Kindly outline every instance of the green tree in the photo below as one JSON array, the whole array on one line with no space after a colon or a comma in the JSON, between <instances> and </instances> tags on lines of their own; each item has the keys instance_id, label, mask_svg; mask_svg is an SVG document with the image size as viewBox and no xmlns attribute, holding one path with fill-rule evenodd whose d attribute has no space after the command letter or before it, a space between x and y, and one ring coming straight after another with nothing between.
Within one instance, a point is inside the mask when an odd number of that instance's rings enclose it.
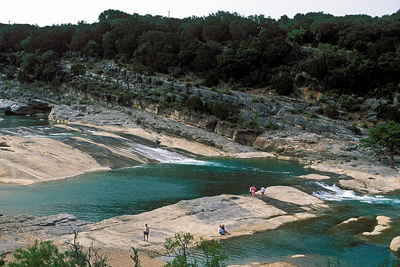
<instances>
[{"instance_id":1,"label":"green tree","mask_svg":"<svg viewBox=\"0 0 400 267\"><path fill-rule=\"evenodd\" d=\"M18 79L22 82L31 82L35 80L50 82L54 80L56 76L56 74L61 68L58 55L50 49L43 54L38 48L33 55L33 53L24 54L23 61L18 75Z\"/></svg>"},{"instance_id":2,"label":"green tree","mask_svg":"<svg viewBox=\"0 0 400 267\"><path fill-rule=\"evenodd\" d=\"M200 242L196 243L198 249L202 252L205 259L204 266L209 267L223 267L227 265L223 262L228 259L228 256L224 249L222 245L215 241L208 241L202 238L200 238Z\"/></svg>"},{"instance_id":3,"label":"green tree","mask_svg":"<svg viewBox=\"0 0 400 267\"><path fill-rule=\"evenodd\" d=\"M183 267L190 266L194 267L198 265L196 262L190 262L188 256L189 258L189 250L188 252L189 247L193 245L193 236L189 233L182 234L176 233L172 239L172 237L168 237L165 239L164 246L168 254L176 256L172 262L167 262L167 267Z\"/></svg>"},{"instance_id":4,"label":"green tree","mask_svg":"<svg viewBox=\"0 0 400 267\"><path fill-rule=\"evenodd\" d=\"M65 260L65 254L59 252L57 246L53 245L51 241L45 241L38 243L37 239L32 246L25 249L21 248L17 249L13 252L13 255L16 260L15 262L11 262L6 266L13 267L29 267L33 266L50 267L55 266L59 267L76 266L71 263Z\"/></svg>"},{"instance_id":5,"label":"green tree","mask_svg":"<svg viewBox=\"0 0 400 267\"><path fill-rule=\"evenodd\" d=\"M119 19L123 19L130 18L131 16L130 14L117 10L109 9L103 12L99 15L98 19L100 22L108 20Z\"/></svg>"},{"instance_id":6,"label":"green tree","mask_svg":"<svg viewBox=\"0 0 400 267\"><path fill-rule=\"evenodd\" d=\"M222 245L214 241L208 241L200 237L200 242L194 243L194 237L189 233L182 234L178 233L173 237L175 238L169 237L165 239L164 247L167 251L168 254L175 256L174 260L167 263L166 267L195 267L199 266L199 261L203 266L210 267L223 267L227 265L224 263L228 258L228 257ZM199 260L191 256L189 252L189 247L193 247L201 252L201 255L199 255Z\"/></svg>"},{"instance_id":7,"label":"green tree","mask_svg":"<svg viewBox=\"0 0 400 267\"><path fill-rule=\"evenodd\" d=\"M390 161L390 165L393 169L395 167L394 160L394 155L396 151L400 149L400 124L394 122L390 120L386 125L382 126L378 126L369 130L369 137L366 139L362 139L360 140L363 146L372 148L376 154L380 155L384 154L389 156Z\"/></svg>"},{"instance_id":8,"label":"green tree","mask_svg":"<svg viewBox=\"0 0 400 267\"><path fill-rule=\"evenodd\" d=\"M280 76L275 76L271 79L271 83L274 88L275 88L277 93L280 95L288 95L292 93L294 86L294 79L288 74L284 73Z\"/></svg>"}]
</instances>

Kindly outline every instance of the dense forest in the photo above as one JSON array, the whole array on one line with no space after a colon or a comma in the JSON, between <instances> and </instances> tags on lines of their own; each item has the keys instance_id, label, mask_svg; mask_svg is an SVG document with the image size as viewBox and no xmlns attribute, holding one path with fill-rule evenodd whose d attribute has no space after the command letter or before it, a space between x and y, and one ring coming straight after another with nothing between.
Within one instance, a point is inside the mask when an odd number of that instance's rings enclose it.
<instances>
[{"instance_id":1,"label":"dense forest","mask_svg":"<svg viewBox=\"0 0 400 267\"><path fill-rule=\"evenodd\" d=\"M208 16L179 19L159 16L131 14L116 10L108 10L100 13L97 23L89 24L82 20L76 25L68 24L39 27L35 25L9 24L0 24L0 72L7 73L11 80L18 71L18 81L25 83L39 81L47 83L60 84L66 79L65 67L61 62L67 60L73 61L72 70L76 75L82 72L84 63L109 59L134 71L150 74L163 73L173 77L194 76L201 80L202 84L209 87L225 86L231 89L244 91L253 88L265 88L281 95L291 95L297 88L306 87L312 91L324 94L384 98L392 101L395 93L400 91L400 10L396 13L375 18L365 15L352 15L337 17L321 12L295 15L292 19L284 15L277 20L261 15L245 17L235 13L219 11Z\"/></svg>"}]
</instances>

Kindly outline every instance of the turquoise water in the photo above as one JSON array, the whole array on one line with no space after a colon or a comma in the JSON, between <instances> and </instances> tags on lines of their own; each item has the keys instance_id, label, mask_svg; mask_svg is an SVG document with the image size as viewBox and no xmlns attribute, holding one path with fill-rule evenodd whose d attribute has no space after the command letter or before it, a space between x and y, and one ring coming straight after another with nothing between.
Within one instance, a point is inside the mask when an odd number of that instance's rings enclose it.
<instances>
[{"instance_id":1,"label":"turquoise water","mask_svg":"<svg viewBox=\"0 0 400 267\"><path fill-rule=\"evenodd\" d=\"M337 259L336 252L339 251L343 266L376 266L390 255L389 246L391 239L399 235L399 214L400 200L397 193L383 196L361 195L349 190L342 190L334 185L336 180L331 180L329 184L300 180L296 176L313 172L296 163L266 159L239 160L235 159L211 158L195 160L186 158L182 158L177 161L150 164L143 166L87 174L68 179L25 186L6 184L0 184L0 214L30 214L42 216L60 213L71 213L83 220L98 221L115 216L127 214L136 214L154 209L186 199L223 194L247 194L250 185L255 184L257 188L262 186L283 185L294 186L324 200L331 207L318 218L285 225L275 230L223 241L224 246L231 257L227 264L247 264L251 262L269 262L283 260L294 262L304 266L325 266L328 259L333 262ZM361 235L366 231L372 231L376 215L386 215L393 219L392 228L380 236L368 237ZM30 122L23 121L25 129L10 128L2 130L20 134L26 131L34 134L51 132L51 127L30 126L25 124ZM367 221L352 228L337 228L338 224L348 219L363 216ZM289 256L300 254L305 256L293 259ZM147 150L144 145L141 150Z\"/></svg>"},{"instance_id":2,"label":"turquoise water","mask_svg":"<svg viewBox=\"0 0 400 267\"><path fill-rule=\"evenodd\" d=\"M47 119L45 118L40 117L22 116L0 116L0 128L9 128L22 126L26 127L33 126L48 125L49 123Z\"/></svg>"},{"instance_id":3,"label":"turquoise water","mask_svg":"<svg viewBox=\"0 0 400 267\"><path fill-rule=\"evenodd\" d=\"M246 194L251 184L268 186L281 184L290 185L298 184L297 180L291 177L308 173L301 165L278 160L245 160L207 159L205 160L189 160L172 163L161 163L104 172L96 172L64 180L36 184L28 186L6 184L0 185L0 201L2 208L2 213L15 214L29 213L42 216L65 212L73 214L82 220L98 221L115 216L129 214L136 214L178 202L180 200L225 194Z\"/></svg>"}]
</instances>

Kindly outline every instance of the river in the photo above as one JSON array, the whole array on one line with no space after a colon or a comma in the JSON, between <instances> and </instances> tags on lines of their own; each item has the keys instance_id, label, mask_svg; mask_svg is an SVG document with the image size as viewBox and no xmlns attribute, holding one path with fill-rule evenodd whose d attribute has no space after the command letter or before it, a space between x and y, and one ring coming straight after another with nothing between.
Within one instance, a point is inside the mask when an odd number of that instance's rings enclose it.
<instances>
[{"instance_id":1,"label":"river","mask_svg":"<svg viewBox=\"0 0 400 267\"><path fill-rule=\"evenodd\" d=\"M109 171L91 173L68 179L25 186L9 184L0 184L0 212L6 214L29 214L42 216L60 213L70 213L81 219L95 222L118 215L135 214L172 204L184 199L191 199L222 194L247 194L249 188L253 183L257 188L278 185L294 186L325 201L330 207L323 215L315 219L289 224L275 230L223 241L230 258L227 264L247 264L251 262L269 262L283 260L294 262L304 266L326 266L328 258L332 263L340 257L343 265L356 266L376 266L390 255L389 246L391 239L400 234L399 227L400 218L398 212L400 201L399 193L382 196L370 195L361 195L349 190L342 190L334 185L339 176L324 183L303 180L295 177L314 172L297 163L270 159L249 159L245 160L218 158L193 159L178 155L172 152L141 146L141 150L151 155L158 162L145 165ZM1 117L5 120L0 121L0 129L3 134L36 135L46 133L46 137L59 138L68 138L69 133L48 134L52 130L47 121L33 118ZM363 236L363 232L372 231L376 215L385 215L392 218L392 227L379 236ZM355 227L349 228L336 226L347 219L364 216L364 220ZM293 255L305 255L301 257L289 258Z\"/></svg>"}]
</instances>

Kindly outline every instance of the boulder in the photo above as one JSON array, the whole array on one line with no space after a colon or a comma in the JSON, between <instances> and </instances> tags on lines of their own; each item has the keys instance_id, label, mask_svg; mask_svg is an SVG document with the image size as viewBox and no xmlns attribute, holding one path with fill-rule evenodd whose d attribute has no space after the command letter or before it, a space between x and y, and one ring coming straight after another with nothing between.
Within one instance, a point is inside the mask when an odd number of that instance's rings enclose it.
<instances>
[{"instance_id":1,"label":"boulder","mask_svg":"<svg viewBox=\"0 0 400 267\"><path fill-rule=\"evenodd\" d=\"M323 180L330 179L330 177L325 175L313 174L309 174L307 175L302 175L298 177L301 178L306 179L317 180Z\"/></svg>"},{"instance_id":2,"label":"boulder","mask_svg":"<svg viewBox=\"0 0 400 267\"><path fill-rule=\"evenodd\" d=\"M25 104L18 103L13 101L4 99L0 99L0 115L29 115L33 114L33 112L29 106Z\"/></svg>"},{"instance_id":3,"label":"boulder","mask_svg":"<svg viewBox=\"0 0 400 267\"><path fill-rule=\"evenodd\" d=\"M391 242L390 247L390 249L393 251L398 251L400 247L400 236L395 237Z\"/></svg>"},{"instance_id":4,"label":"boulder","mask_svg":"<svg viewBox=\"0 0 400 267\"><path fill-rule=\"evenodd\" d=\"M254 130L252 130L236 129L233 136L233 141L244 145L252 146L256 140L257 136L257 132Z\"/></svg>"},{"instance_id":5,"label":"boulder","mask_svg":"<svg viewBox=\"0 0 400 267\"><path fill-rule=\"evenodd\" d=\"M318 205L323 204L323 201L317 198L292 187L282 186L274 186L266 188L265 192L265 196L276 199L282 201L299 205L303 206L308 205Z\"/></svg>"},{"instance_id":6,"label":"boulder","mask_svg":"<svg viewBox=\"0 0 400 267\"><path fill-rule=\"evenodd\" d=\"M363 235L379 235L383 232L382 231L387 229L391 227L390 226L389 223L391 222L391 218L384 216L377 216L376 218L377 224L372 232L364 232Z\"/></svg>"},{"instance_id":7,"label":"boulder","mask_svg":"<svg viewBox=\"0 0 400 267\"><path fill-rule=\"evenodd\" d=\"M202 117L198 123L197 126L198 127L205 130L212 132L214 132L215 129L218 121L217 120L212 118Z\"/></svg>"},{"instance_id":8,"label":"boulder","mask_svg":"<svg viewBox=\"0 0 400 267\"><path fill-rule=\"evenodd\" d=\"M233 138L235 132L235 128L230 124L225 122L219 121L218 122L215 127L215 130L214 130L217 134L225 136L229 138Z\"/></svg>"}]
</instances>

